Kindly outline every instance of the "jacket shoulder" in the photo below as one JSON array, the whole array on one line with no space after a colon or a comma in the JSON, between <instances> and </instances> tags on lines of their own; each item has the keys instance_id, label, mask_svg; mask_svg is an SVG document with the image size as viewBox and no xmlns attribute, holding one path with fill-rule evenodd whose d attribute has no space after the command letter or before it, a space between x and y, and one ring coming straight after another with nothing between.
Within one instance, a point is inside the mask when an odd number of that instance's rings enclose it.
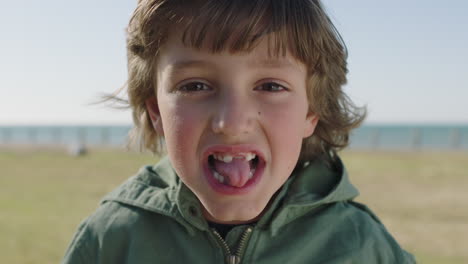
<instances>
[{"instance_id":1,"label":"jacket shoulder","mask_svg":"<svg viewBox=\"0 0 468 264\"><path fill-rule=\"evenodd\" d=\"M337 215L340 215L343 222L342 227L347 229L356 236L357 248L357 252L360 259L372 262L373 263L400 263L405 264L416 263L414 257L403 249L389 232L377 216L364 204L352 201L346 201L335 204L337 210L342 211Z\"/></svg>"},{"instance_id":2,"label":"jacket shoulder","mask_svg":"<svg viewBox=\"0 0 468 264\"><path fill-rule=\"evenodd\" d=\"M135 222L141 218L140 213L138 213L117 203L107 202L98 207L97 210L80 224L66 252L62 263L100 263L99 258L100 253L98 249L103 246L107 247L111 246L117 249L124 239L125 234L124 230L128 228ZM108 245L107 241L112 241L112 245Z\"/></svg>"},{"instance_id":3,"label":"jacket shoulder","mask_svg":"<svg viewBox=\"0 0 468 264\"><path fill-rule=\"evenodd\" d=\"M117 202L110 201L104 203L90 216L81 223L70 244L66 252L62 263L67 264L90 263L117 263L119 259L125 259L130 247L141 247L142 250L150 245L144 245L141 241L150 241L154 244L164 240L155 238L160 233L162 238L166 235L164 230L173 230L177 224L169 217Z\"/></svg>"}]
</instances>

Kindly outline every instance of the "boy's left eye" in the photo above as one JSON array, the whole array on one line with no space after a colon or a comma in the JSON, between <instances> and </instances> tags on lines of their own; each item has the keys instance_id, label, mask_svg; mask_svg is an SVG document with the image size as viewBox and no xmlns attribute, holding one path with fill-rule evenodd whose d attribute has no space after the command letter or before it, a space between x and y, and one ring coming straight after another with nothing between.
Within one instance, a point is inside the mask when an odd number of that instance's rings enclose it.
<instances>
[{"instance_id":1,"label":"boy's left eye","mask_svg":"<svg viewBox=\"0 0 468 264\"><path fill-rule=\"evenodd\" d=\"M210 87L206 84L202 82L191 82L180 86L179 89L179 91L186 92L190 92L205 91L210 89Z\"/></svg>"},{"instance_id":2,"label":"boy's left eye","mask_svg":"<svg viewBox=\"0 0 468 264\"><path fill-rule=\"evenodd\" d=\"M265 82L256 87L255 86L255 90L258 90L272 92L279 92L287 90L289 90L285 87L275 82Z\"/></svg>"}]
</instances>

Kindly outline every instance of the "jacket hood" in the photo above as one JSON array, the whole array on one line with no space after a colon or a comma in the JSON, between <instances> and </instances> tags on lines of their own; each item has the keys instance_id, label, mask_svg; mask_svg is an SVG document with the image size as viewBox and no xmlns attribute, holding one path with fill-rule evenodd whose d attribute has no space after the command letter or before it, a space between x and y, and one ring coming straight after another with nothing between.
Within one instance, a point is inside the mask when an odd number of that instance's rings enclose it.
<instances>
[{"instance_id":1,"label":"jacket hood","mask_svg":"<svg viewBox=\"0 0 468 264\"><path fill-rule=\"evenodd\" d=\"M338 158L333 166L328 166L320 159L305 163L303 167L295 171L273 198L268 208L256 225L261 228L270 228L273 234L277 232L281 226L291 222L300 217L335 202L352 200L359 194L357 190L350 182L346 171L340 159ZM204 230L208 229L207 223L202 216L200 203L196 197L179 179L171 165L169 160L166 156L157 165L144 167L136 174L119 187L104 197L102 203L112 201L139 208L171 217L187 228L190 233L195 232L194 228Z\"/></svg>"}]
</instances>

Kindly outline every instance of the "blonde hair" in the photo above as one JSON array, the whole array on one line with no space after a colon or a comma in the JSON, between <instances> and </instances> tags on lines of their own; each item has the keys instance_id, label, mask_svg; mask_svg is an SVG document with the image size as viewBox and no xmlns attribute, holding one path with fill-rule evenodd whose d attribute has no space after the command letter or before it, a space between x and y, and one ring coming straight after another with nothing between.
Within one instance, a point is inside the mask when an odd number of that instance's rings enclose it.
<instances>
[{"instance_id":1,"label":"blonde hair","mask_svg":"<svg viewBox=\"0 0 468 264\"><path fill-rule=\"evenodd\" d=\"M342 90L342 86L346 83L347 65L347 50L338 32L325 12L320 0L150 0L140 0L127 29L128 82L119 92L126 90L128 94L128 104L132 110L134 125L130 135L131 143L139 146L140 150L148 150L159 154L163 149L161 138L153 127L144 101L155 95L156 74L155 61L172 28L177 27L182 29L184 33L182 39L184 44L199 49L203 47L215 52L228 51L234 53L248 51L254 48L259 39L267 35L272 38L270 51L277 55L285 54L286 50L308 67L308 76L307 91L310 111L318 115L320 119L313 135L304 139L299 161L311 160L323 154L329 158L335 157L337 151L348 145L350 131L363 121L366 109L356 107ZM109 97L120 101L117 92Z\"/></svg>"}]
</instances>

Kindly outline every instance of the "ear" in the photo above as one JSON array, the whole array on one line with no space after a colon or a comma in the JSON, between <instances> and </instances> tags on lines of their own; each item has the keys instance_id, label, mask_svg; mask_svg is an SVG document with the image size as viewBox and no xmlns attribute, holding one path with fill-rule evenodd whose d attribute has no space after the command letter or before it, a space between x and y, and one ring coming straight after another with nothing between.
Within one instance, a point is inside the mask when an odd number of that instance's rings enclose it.
<instances>
[{"instance_id":1,"label":"ear","mask_svg":"<svg viewBox=\"0 0 468 264\"><path fill-rule=\"evenodd\" d=\"M318 123L319 119L318 115L314 114L316 113L309 112L307 115L305 122L303 138L306 138L312 135Z\"/></svg>"},{"instance_id":2,"label":"ear","mask_svg":"<svg viewBox=\"0 0 468 264\"><path fill-rule=\"evenodd\" d=\"M145 101L146 107L146 109L150 117L153 127L158 134L163 136L164 134L160 113L156 97L152 96Z\"/></svg>"}]
</instances>

